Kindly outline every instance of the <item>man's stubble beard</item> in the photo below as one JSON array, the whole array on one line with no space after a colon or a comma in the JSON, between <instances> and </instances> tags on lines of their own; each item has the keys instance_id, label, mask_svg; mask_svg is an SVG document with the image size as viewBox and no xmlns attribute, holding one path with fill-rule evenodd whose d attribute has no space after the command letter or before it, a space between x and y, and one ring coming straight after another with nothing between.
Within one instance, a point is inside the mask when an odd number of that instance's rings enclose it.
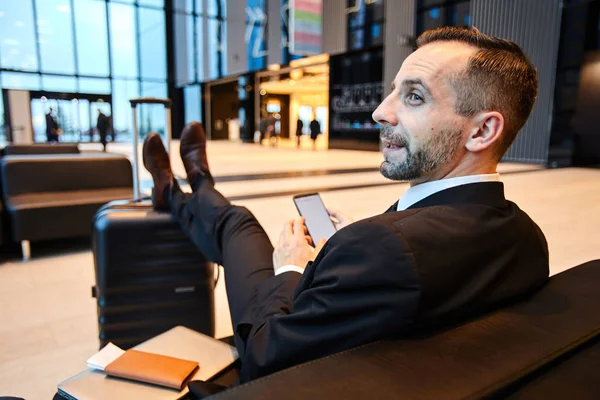
<instances>
[{"instance_id":1,"label":"man's stubble beard","mask_svg":"<svg viewBox=\"0 0 600 400\"><path fill-rule=\"evenodd\" d=\"M380 167L380 171L383 176L391 180L400 181L411 181L419 179L427 175L436 170L441 166L449 164L459 150L462 138L462 132L455 128L443 129L436 133L432 134L427 142L417 149L410 149L411 141L405 136L393 133L394 128L390 126L385 126L382 131L380 137L401 145L405 148L406 154L404 160L396 162L384 160Z\"/></svg>"}]
</instances>

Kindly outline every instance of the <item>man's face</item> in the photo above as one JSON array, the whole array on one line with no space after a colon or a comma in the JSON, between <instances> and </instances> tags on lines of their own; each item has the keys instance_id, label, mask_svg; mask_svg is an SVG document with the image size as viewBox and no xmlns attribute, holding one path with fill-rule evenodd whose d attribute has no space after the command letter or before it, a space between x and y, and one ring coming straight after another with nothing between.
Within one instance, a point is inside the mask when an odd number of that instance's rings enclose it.
<instances>
[{"instance_id":1,"label":"man's face","mask_svg":"<svg viewBox=\"0 0 600 400\"><path fill-rule=\"evenodd\" d=\"M459 115L455 112L456 94L450 83L450 77L465 69L469 58L477 49L458 42L438 42L423 46L409 56L404 62L393 83L392 93L380 104L373 114L373 119L384 126L380 135L384 160L381 166L381 173L390 180L407 180L418 183L442 178L456 166L465 153L464 145L467 132L466 126L467 118Z\"/></svg>"}]
</instances>

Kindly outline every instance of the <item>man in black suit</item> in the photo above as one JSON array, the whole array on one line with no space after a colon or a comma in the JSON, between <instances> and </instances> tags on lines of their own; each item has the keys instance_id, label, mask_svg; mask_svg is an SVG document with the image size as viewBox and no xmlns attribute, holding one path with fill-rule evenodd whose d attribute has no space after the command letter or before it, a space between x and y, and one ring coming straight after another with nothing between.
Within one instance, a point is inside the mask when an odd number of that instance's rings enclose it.
<instances>
[{"instance_id":1,"label":"man in black suit","mask_svg":"<svg viewBox=\"0 0 600 400\"><path fill-rule=\"evenodd\" d=\"M340 216L343 227L327 241L321 240L314 249L301 217L287 222L274 249L261 226L247 209L230 204L214 187L206 156L206 140L201 124L189 124L182 134L180 152L194 194L183 194L173 178L167 154L158 135L150 135L144 143L144 162L155 182L154 202L157 208L170 209L205 257L224 266L227 291L237 347L242 361L241 380L246 381L301 363L383 338L396 337L482 313L543 286L549 274L547 243L538 226L513 203L506 199L495 167L529 116L537 94L537 71L515 43L482 34L475 29L442 28L424 33L418 40L417 50L405 60L394 81L393 90L372 115L384 127L381 133L384 159L380 172L392 180L408 180L412 187L385 213L352 224Z\"/></svg>"},{"instance_id":2,"label":"man in black suit","mask_svg":"<svg viewBox=\"0 0 600 400\"><path fill-rule=\"evenodd\" d=\"M103 151L106 152L107 140L107 136L109 125L109 120L107 116L103 113L101 109L98 109L97 128L98 131L100 136L100 140L102 144L103 148Z\"/></svg>"},{"instance_id":3,"label":"man in black suit","mask_svg":"<svg viewBox=\"0 0 600 400\"><path fill-rule=\"evenodd\" d=\"M53 113L53 108L50 108L48 113L46 115L46 129L47 141L48 143L55 142L59 142L59 126L57 121Z\"/></svg>"}]
</instances>

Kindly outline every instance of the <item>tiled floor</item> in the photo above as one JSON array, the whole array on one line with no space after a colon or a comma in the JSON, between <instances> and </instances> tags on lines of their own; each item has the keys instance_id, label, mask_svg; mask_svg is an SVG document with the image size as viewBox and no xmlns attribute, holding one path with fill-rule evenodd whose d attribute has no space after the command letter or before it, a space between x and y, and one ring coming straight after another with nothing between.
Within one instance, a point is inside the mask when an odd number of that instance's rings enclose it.
<instances>
[{"instance_id":1,"label":"tiled floor","mask_svg":"<svg viewBox=\"0 0 600 400\"><path fill-rule=\"evenodd\" d=\"M85 360L97 350L96 309L89 288L94 284L92 255L89 249L74 248L61 254L39 253L35 242L32 246L33 260L24 264L17 259L4 260L0 267L0 395L16 395L30 399L50 399L58 383L85 368ZM508 197L516 202L536 220L546 234L550 248L552 274L557 273L585 261L600 257L600 243L597 232L600 220L600 170L573 169L551 170L532 170L531 165L505 164L500 166ZM359 219L384 211L408 188L407 184L386 182L376 171L344 174L217 183L217 188L228 196L238 198L237 203L248 207L257 217L273 241L278 235L283 221L297 214L290 195L277 195L278 192L320 190L325 203ZM288 146L276 149L223 142L210 142L209 149L211 167L215 176L288 171L378 167L381 159L380 154L367 152L296 150ZM217 337L231 334L231 324L222 279L216 290L217 314ZM129 154L126 145L109 144L109 150ZM176 174L183 176L183 166L176 159L174 166ZM374 185L360 189L343 189L349 186ZM270 197L245 199L269 192ZM142 170L142 178L148 183L149 175ZM176 141L171 154L178 154Z\"/></svg>"}]
</instances>

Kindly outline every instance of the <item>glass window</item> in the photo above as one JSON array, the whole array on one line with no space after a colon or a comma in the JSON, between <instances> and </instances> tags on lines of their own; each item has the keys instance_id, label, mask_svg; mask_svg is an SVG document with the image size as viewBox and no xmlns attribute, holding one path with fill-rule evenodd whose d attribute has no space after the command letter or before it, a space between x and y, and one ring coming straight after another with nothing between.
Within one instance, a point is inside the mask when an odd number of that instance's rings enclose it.
<instances>
[{"instance_id":1,"label":"glass window","mask_svg":"<svg viewBox=\"0 0 600 400\"><path fill-rule=\"evenodd\" d=\"M93 141L93 133L91 122L93 118L92 115L92 110L89 101L85 99L79 99L78 104L77 122L80 133L79 140L81 141L85 138L89 138L90 141Z\"/></svg>"},{"instance_id":2,"label":"glass window","mask_svg":"<svg viewBox=\"0 0 600 400\"><path fill-rule=\"evenodd\" d=\"M139 8L139 21L140 25L139 40L141 61L140 59L141 75L142 78L158 79L166 79L167 75L166 45L165 18L165 14L163 10Z\"/></svg>"},{"instance_id":3,"label":"glass window","mask_svg":"<svg viewBox=\"0 0 600 400\"><path fill-rule=\"evenodd\" d=\"M41 61L40 59L41 69L45 72L53 72L71 74L75 73L74 55L71 8L69 0L36 0L37 23L39 38Z\"/></svg>"},{"instance_id":4,"label":"glass window","mask_svg":"<svg viewBox=\"0 0 600 400\"><path fill-rule=\"evenodd\" d=\"M219 59L220 51L222 47L222 43L220 34L221 28L221 21L214 19L208 19L208 42L207 40L208 48L206 54L208 58L208 79L215 79L219 77L219 63L220 63Z\"/></svg>"},{"instance_id":5,"label":"glass window","mask_svg":"<svg viewBox=\"0 0 600 400\"><path fill-rule=\"evenodd\" d=\"M360 49L364 47L364 32L361 28L361 30L357 30L352 32L351 35L351 49Z\"/></svg>"},{"instance_id":6,"label":"glass window","mask_svg":"<svg viewBox=\"0 0 600 400\"><path fill-rule=\"evenodd\" d=\"M4 124L4 109L3 98L3 94L2 96L0 91L0 136L3 132L2 128Z\"/></svg>"},{"instance_id":7,"label":"glass window","mask_svg":"<svg viewBox=\"0 0 600 400\"><path fill-rule=\"evenodd\" d=\"M133 128L131 123L132 113L129 101L130 99L139 97L139 82L135 80L127 80L115 79L113 82L113 92L112 96L113 100L113 124L114 128L121 139L128 137L131 138L132 128Z\"/></svg>"},{"instance_id":8,"label":"glass window","mask_svg":"<svg viewBox=\"0 0 600 400\"><path fill-rule=\"evenodd\" d=\"M174 14L175 21L174 26L175 43L176 71L176 85L182 86L195 80L195 61L194 38L194 17L190 15L180 14Z\"/></svg>"},{"instance_id":9,"label":"glass window","mask_svg":"<svg viewBox=\"0 0 600 400\"><path fill-rule=\"evenodd\" d=\"M111 94L110 80L106 79L90 78L79 78L79 93L100 94Z\"/></svg>"},{"instance_id":10,"label":"glass window","mask_svg":"<svg viewBox=\"0 0 600 400\"><path fill-rule=\"evenodd\" d=\"M4 112L3 96L1 94L1 90L0 93L0 144L3 145L6 143L7 139L7 133L5 125Z\"/></svg>"},{"instance_id":11,"label":"glass window","mask_svg":"<svg viewBox=\"0 0 600 400\"><path fill-rule=\"evenodd\" d=\"M115 3L109 3L109 10L110 31L111 43L111 55L113 75L117 77L138 77L138 72L136 24L134 14L134 6Z\"/></svg>"},{"instance_id":12,"label":"glass window","mask_svg":"<svg viewBox=\"0 0 600 400\"><path fill-rule=\"evenodd\" d=\"M421 24L423 31L429 30L445 25L445 8L432 8L420 14L420 18L422 19Z\"/></svg>"},{"instance_id":13,"label":"glass window","mask_svg":"<svg viewBox=\"0 0 600 400\"><path fill-rule=\"evenodd\" d=\"M37 90L40 90L40 76L37 74L26 73L8 72L2 72L2 88L7 89Z\"/></svg>"},{"instance_id":14,"label":"glass window","mask_svg":"<svg viewBox=\"0 0 600 400\"><path fill-rule=\"evenodd\" d=\"M32 99L30 104L31 110L32 122L34 133L34 142L44 142L47 140L46 133L46 121L45 116L49 111L49 109L51 106L56 114L57 108L57 102L52 100L50 101L43 101L39 99ZM57 117L55 113L55 118Z\"/></svg>"},{"instance_id":15,"label":"glass window","mask_svg":"<svg viewBox=\"0 0 600 400\"><path fill-rule=\"evenodd\" d=\"M0 1L0 63L3 68L8 68L22 70L38 70L39 68L36 51L34 31L32 1L5 1Z\"/></svg>"},{"instance_id":16,"label":"glass window","mask_svg":"<svg viewBox=\"0 0 600 400\"><path fill-rule=\"evenodd\" d=\"M221 16L224 18L226 14L226 7L225 0L206 0L206 15L210 17L217 17L219 13L219 5L220 7Z\"/></svg>"},{"instance_id":17,"label":"glass window","mask_svg":"<svg viewBox=\"0 0 600 400\"><path fill-rule=\"evenodd\" d=\"M469 1L461 3L451 6L451 22L452 26L463 27L470 27L471 22L470 13L470 2Z\"/></svg>"},{"instance_id":18,"label":"glass window","mask_svg":"<svg viewBox=\"0 0 600 400\"><path fill-rule=\"evenodd\" d=\"M62 92L75 93L77 90L77 85L76 78L74 77L55 76L49 75L42 75L42 89L47 91Z\"/></svg>"},{"instance_id":19,"label":"glass window","mask_svg":"<svg viewBox=\"0 0 600 400\"><path fill-rule=\"evenodd\" d=\"M205 61L204 59L206 50L206 46L204 38L204 25L206 21L205 17L197 17L195 30L196 30L196 41L195 43L196 47L195 51L193 48L193 44L194 43L190 44L191 54L193 54L196 60L195 65L197 69L196 74L198 82L207 79L205 68Z\"/></svg>"},{"instance_id":20,"label":"glass window","mask_svg":"<svg viewBox=\"0 0 600 400\"><path fill-rule=\"evenodd\" d=\"M204 12L204 0L195 0L195 12L198 14L203 14ZM211 1L213 0L209 0L207 1Z\"/></svg>"},{"instance_id":21,"label":"glass window","mask_svg":"<svg viewBox=\"0 0 600 400\"><path fill-rule=\"evenodd\" d=\"M174 0L173 5L174 10L177 12L187 13L191 13L195 10L193 10L194 4L194 0Z\"/></svg>"},{"instance_id":22,"label":"glass window","mask_svg":"<svg viewBox=\"0 0 600 400\"><path fill-rule=\"evenodd\" d=\"M167 87L166 83L160 82L156 82L142 81L141 86L142 91L141 96L143 97L168 98L167 91Z\"/></svg>"},{"instance_id":23,"label":"glass window","mask_svg":"<svg viewBox=\"0 0 600 400\"><path fill-rule=\"evenodd\" d=\"M195 121L202 122L201 109L201 98L200 85L194 85L184 88L185 115L185 124Z\"/></svg>"},{"instance_id":24,"label":"glass window","mask_svg":"<svg viewBox=\"0 0 600 400\"><path fill-rule=\"evenodd\" d=\"M148 6L159 7L164 8L164 5L165 1L163 0L138 0L138 4L141 6Z\"/></svg>"},{"instance_id":25,"label":"glass window","mask_svg":"<svg viewBox=\"0 0 600 400\"><path fill-rule=\"evenodd\" d=\"M381 24L375 23L371 26L371 37L372 45L375 46L383 45L383 27Z\"/></svg>"},{"instance_id":26,"label":"glass window","mask_svg":"<svg viewBox=\"0 0 600 400\"><path fill-rule=\"evenodd\" d=\"M108 76L109 72L108 42L106 20L106 7L105 3L94 0L78 0L74 2L75 8L75 19L76 41L78 62L79 74L89 75Z\"/></svg>"},{"instance_id":27,"label":"glass window","mask_svg":"<svg viewBox=\"0 0 600 400\"><path fill-rule=\"evenodd\" d=\"M144 104L139 107L139 120L138 120L141 138L150 132L156 132L160 134L164 134L166 125L166 115L165 108L161 105L152 105ZM142 96L144 97L167 98L167 86L165 83L147 82L142 82Z\"/></svg>"},{"instance_id":28,"label":"glass window","mask_svg":"<svg viewBox=\"0 0 600 400\"><path fill-rule=\"evenodd\" d=\"M80 138L79 129L80 125L79 110L77 99L41 99L33 98L30 103L34 134L34 141L39 142L47 142L46 131L46 120L45 116L51 107L53 110L53 114L60 128L63 132L60 137L61 142L77 142Z\"/></svg>"}]
</instances>

